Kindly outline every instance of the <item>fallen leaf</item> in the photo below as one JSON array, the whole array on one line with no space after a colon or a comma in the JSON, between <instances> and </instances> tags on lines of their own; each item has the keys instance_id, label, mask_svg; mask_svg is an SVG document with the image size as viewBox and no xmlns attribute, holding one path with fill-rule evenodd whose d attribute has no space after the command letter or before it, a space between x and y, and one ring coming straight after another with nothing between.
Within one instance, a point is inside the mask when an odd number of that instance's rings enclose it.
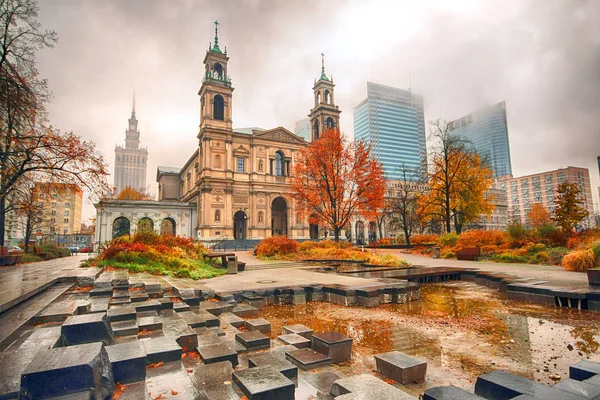
<instances>
[{"instance_id":1,"label":"fallen leaf","mask_svg":"<svg viewBox=\"0 0 600 400\"><path fill-rule=\"evenodd\" d=\"M124 393L125 387L121 384L117 382L115 385L115 389L114 390L112 399L115 400L117 399Z\"/></svg>"},{"instance_id":2,"label":"fallen leaf","mask_svg":"<svg viewBox=\"0 0 600 400\"><path fill-rule=\"evenodd\" d=\"M173 390L171 390L171 394L174 396L178 394L178 392Z\"/></svg>"},{"instance_id":3,"label":"fallen leaf","mask_svg":"<svg viewBox=\"0 0 600 400\"><path fill-rule=\"evenodd\" d=\"M150 364L146 367L149 368L158 368L164 365L164 362L160 361L159 362L152 364Z\"/></svg>"}]
</instances>

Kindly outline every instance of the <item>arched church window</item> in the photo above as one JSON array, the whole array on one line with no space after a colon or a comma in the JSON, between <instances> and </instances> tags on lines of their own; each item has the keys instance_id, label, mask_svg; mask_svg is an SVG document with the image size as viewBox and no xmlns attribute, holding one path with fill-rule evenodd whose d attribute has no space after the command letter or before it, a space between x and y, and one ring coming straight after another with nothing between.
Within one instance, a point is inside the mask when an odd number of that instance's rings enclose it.
<instances>
[{"instance_id":1,"label":"arched church window","mask_svg":"<svg viewBox=\"0 0 600 400\"><path fill-rule=\"evenodd\" d=\"M258 214L258 221L259 223L263 223L264 221L264 214L261 210Z\"/></svg>"},{"instance_id":2,"label":"arched church window","mask_svg":"<svg viewBox=\"0 0 600 400\"><path fill-rule=\"evenodd\" d=\"M220 155L216 155L215 158L214 164L215 168L221 168L221 157Z\"/></svg>"},{"instance_id":3,"label":"arched church window","mask_svg":"<svg viewBox=\"0 0 600 400\"><path fill-rule=\"evenodd\" d=\"M275 175L278 176L283 176L284 174L283 161L284 156L282 152L278 150L275 154Z\"/></svg>"},{"instance_id":4,"label":"arched church window","mask_svg":"<svg viewBox=\"0 0 600 400\"><path fill-rule=\"evenodd\" d=\"M213 67L213 70L217 79L222 80L223 76L223 70L222 66L218 63L215 63Z\"/></svg>"},{"instance_id":5,"label":"arched church window","mask_svg":"<svg viewBox=\"0 0 600 400\"><path fill-rule=\"evenodd\" d=\"M317 139L319 138L319 124L318 120L315 120L313 130L314 134L314 138Z\"/></svg>"},{"instance_id":6,"label":"arched church window","mask_svg":"<svg viewBox=\"0 0 600 400\"><path fill-rule=\"evenodd\" d=\"M220 210L216 210L215 213L214 221L216 222L220 222L221 220L221 214Z\"/></svg>"},{"instance_id":7,"label":"arched church window","mask_svg":"<svg viewBox=\"0 0 600 400\"><path fill-rule=\"evenodd\" d=\"M324 95L324 101L326 104L330 104L331 99L330 94L331 93L327 90L325 90Z\"/></svg>"},{"instance_id":8,"label":"arched church window","mask_svg":"<svg viewBox=\"0 0 600 400\"><path fill-rule=\"evenodd\" d=\"M319 91L317 94L317 104L320 104L321 102L321 94Z\"/></svg>"},{"instance_id":9,"label":"arched church window","mask_svg":"<svg viewBox=\"0 0 600 400\"><path fill-rule=\"evenodd\" d=\"M334 121L332 117L328 117L326 121L326 125L327 129L333 129L334 127Z\"/></svg>"},{"instance_id":10,"label":"arched church window","mask_svg":"<svg viewBox=\"0 0 600 400\"><path fill-rule=\"evenodd\" d=\"M217 94L214 98L213 111L213 115L214 119L219 120L224 120L224 101L222 96L218 95Z\"/></svg>"},{"instance_id":11,"label":"arched church window","mask_svg":"<svg viewBox=\"0 0 600 400\"><path fill-rule=\"evenodd\" d=\"M264 166L263 164L263 160L259 160L258 166L258 170L261 171L263 171Z\"/></svg>"}]
</instances>

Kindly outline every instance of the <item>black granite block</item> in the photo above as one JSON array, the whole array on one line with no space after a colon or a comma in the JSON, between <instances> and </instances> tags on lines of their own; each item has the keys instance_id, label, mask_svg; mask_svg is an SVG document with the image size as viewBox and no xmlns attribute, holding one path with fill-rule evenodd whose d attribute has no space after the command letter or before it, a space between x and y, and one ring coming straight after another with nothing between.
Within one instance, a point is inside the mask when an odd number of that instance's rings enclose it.
<instances>
[{"instance_id":1,"label":"black granite block","mask_svg":"<svg viewBox=\"0 0 600 400\"><path fill-rule=\"evenodd\" d=\"M237 342L238 342L248 349L259 349L266 348L270 347L270 339L259 331L251 331L245 332L236 333L235 338Z\"/></svg>"},{"instance_id":2,"label":"black granite block","mask_svg":"<svg viewBox=\"0 0 600 400\"><path fill-rule=\"evenodd\" d=\"M497 370L490 373L481 375L477 379L475 387L475 394L490 400L500 400L515 397L521 395L529 395L535 398L542 398L545 400L581 400L580 397L527 379L520 376L514 375L501 370Z\"/></svg>"},{"instance_id":3,"label":"black granite block","mask_svg":"<svg viewBox=\"0 0 600 400\"><path fill-rule=\"evenodd\" d=\"M113 375L115 382L124 383L128 383L145 380L146 376L146 355L142 344L139 341L127 343L119 344L105 347L113 370Z\"/></svg>"},{"instance_id":4,"label":"black granite block","mask_svg":"<svg viewBox=\"0 0 600 400\"><path fill-rule=\"evenodd\" d=\"M112 294L112 288L94 288L89 292L90 297L101 297L106 296L110 297Z\"/></svg>"},{"instance_id":5,"label":"black granite block","mask_svg":"<svg viewBox=\"0 0 600 400\"><path fill-rule=\"evenodd\" d=\"M404 384L424 381L427 368L427 363L423 360L405 354L398 351L393 351L387 353L379 354L374 356L376 363L377 372L384 376Z\"/></svg>"},{"instance_id":6,"label":"black granite block","mask_svg":"<svg viewBox=\"0 0 600 400\"><path fill-rule=\"evenodd\" d=\"M342 377L333 372L328 371L324 371L315 373L303 375L302 379L306 381L320 392L324 394L329 394L331 390L333 383Z\"/></svg>"},{"instance_id":7,"label":"black granite block","mask_svg":"<svg viewBox=\"0 0 600 400\"><path fill-rule=\"evenodd\" d=\"M226 312L219 315L219 319L224 323L228 323L237 328L244 325L245 321L241 318L234 314L230 312Z\"/></svg>"},{"instance_id":8,"label":"black granite block","mask_svg":"<svg viewBox=\"0 0 600 400\"><path fill-rule=\"evenodd\" d=\"M293 380L297 378L298 372L298 368L288 360L274 355L269 353L258 353L248 356L248 368L267 366L271 366L288 378Z\"/></svg>"},{"instance_id":9,"label":"black granite block","mask_svg":"<svg viewBox=\"0 0 600 400\"><path fill-rule=\"evenodd\" d=\"M311 339L313 332L313 330L303 325L299 324L295 324L293 325L287 325L282 327L282 333L285 334L297 334L304 337L308 339Z\"/></svg>"},{"instance_id":10,"label":"black granite block","mask_svg":"<svg viewBox=\"0 0 600 400\"><path fill-rule=\"evenodd\" d=\"M236 371L233 372L232 379L236 385L249 400L266 400L270 399L285 400L294 400L295 387L293 382L275 369L269 366L265 366Z\"/></svg>"},{"instance_id":11,"label":"black granite block","mask_svg":"<svg viewBox=\"0 0 600 400\"><path fill-rule=\"evenodd\" d=\"M174 307L174 303L172 299L165 297L161 297L163 298L157 298L156 301L157 301L161 304L161 308L162 310L169 309L173 309Z\"/></svg>"},{"instance_id":12,"label":"black granite block","mask_svg":"<svg viewBox=\"0 0 600 400\"><path fill-rule=\"evenodd\" d=\"M201 335L197 337L197 341L198 343L197 348L200 348L216 344L219 344L224 342L223 338L213 333L209 334L203 335Z\"/></svg>"},{"instance_id":13,"label":"black granite block","mask_svg":"<svg viewBox=\"0 0 600 400\"><path fill-rule=\"evenodd\" d=\"M190 307L188 304L181 302L174 302L173 305L173 309L178 312L187 311L191 310L190 309Z\"/></svg>"},{"instance_id":14,"label":"black granite block","mask_svg":"<svg viewBox=\"0 0 600 400\"><path fill-rule=\"evenodd\" d=\"M258 315L258 309L255 307L245 304L238 304L231 312L239 317L252 317Z\"/></svg>"},{"instance_id":15,"label":"black granite block","mask_svg":"<svg viewBox=\"0 0 600 400\"><path fill-rule=\"evenodd\" d=\"M292 345L297 348L309 348L311 345L311 340L297 334L291 334L281 335L276 338L281 341L287 345Z\"/></svg>"},{"instance_id":16,"label":"black granite block","mask_svg":"<svg viewBox=\"0 0 600 400\"><path fill-rule=\"evenodd\" d=\"M428 389L423 394L423 400L483 400L483 398L474 394L454 386L441 386Z\"/></svg>"},{"instance_id":17,"label":"black granite block","mask_svg":"<svg viewBox=\"0 0 600 400\"><path fill-rule=\"evenodd\" d=\"M0 399L16 399L18 396L20 391L21 375L24 370L34 358L41 349L34 347L28 347L10 351L0 352Z\"/></svg>"},{"instance_id":18,"label":"black granite block","mask_svg":"<svg viewBox=\"0 0 600 400\"><path fill-rule=\"evenodd\" d=\"M253 331L255 330L259 331L263 333L267 333L271 332L271 323L266 320L262 318L259 318L255 319L249 319L245 321L245 326L249 331Z\"/></svg>"},{"instance_id":19,"label":"black granite block","mask_svg":"<svg viewBox=\"0 0 600 400\"><path fill-rule=\"evenodd\" d=\"M569 378L580 381L590 378L595 375L600 374L600 363L583 360L569 368Z\"/></svg>"},{"instance_id":20,"label":"black granite block","mask_svg":"<svg viewBox=\"0 0 600 400\"><path fill-rule=\"evenodd\" d=\"M70 316L62 325L61 330L61 342L66 346L96 342L102 342L106 345L113 344L114 338L111 329L109 328L107 315L103 313L94 313L90 314Z\"/></svg>"},{"instance_id":21,"label":"black granite block","mask_svg":"<svg viewBox=\"0 0 600 400\"><path fill-rule=\"evenodd\" d=\"M207 322L205 318L204 318L200 315L199 314L192 311L181 311L183 312L178 312L178 314L182 319L184 321L192 328L203 327L205 327Z\"/></svg>"},{"instance_id":22,"label":"black granite block","mask_svg":"<svg viewBox=\"0 0 600 400\"><path fill-rule=\"evenodd\" d=\"M302 348L304 349L299 349L285 352L286 359L288 360L302 369L305 370L316 368L323 366L331 365L331 359L327 356L323 354L308 348Z\"/></svg>"},{"instance_id":23,"label":"black granite block","mask_svg":"<svg viewBox=\"0 0 600 400\"><path fill-rule=\"evenodd\" d=\"M114 306L110 307L107 313L110 322L129 320L136 318L136 312L132 305L121 305L119 306Z\"/></svg>"},{"instance_id":24,"label":"black granite block","mask_svg":"<svg viewBox=\"0 0 600 400\"><path fill-rule=\"evenodd\" d=\"M346 399L354 399L385 400L389 399L402 400L414 400L414 397L377 378L372 375L364 374L347 377L337 380L333 383L330 394L334 397L344 399L343 395L352 394Z\"/></svg>"},{"instance_id":25,"label":"black granite block","mask_svg":"<svg viewBox=\"0 0 600 400\"><path fill-rule=\"evenodd\" d=\"M567 379L556 384L552 387L566 392L580 396L586 399L593 399L600 398L600 386L597 386L590 383L575 380L571 379Z\"/></svg>"},{"instance_id":26,"label":"black granite block","mask_svg":"<svg viewBox=\"0 0 600 400\"><path fill-rule=\"evenodd\" d=\"M148 316L146 317L142 317L137 319L138 326L140 331L144 330L147 331L151 331L158 330L162 329L163 325L163 323L159 316Z\"/></svg>"},{"instance_id":27,"label":"black granite block","mask_svg":"<svg viewBox=\"0 0 600 400\"><path fill-rule=\"evenodd\" d=\"M130 292L130 298L132 302L139 302L146 301L150 298L149 297L146 292L136 291L134 292Z\"/></svg>"},{"instance_id":28,"label":"black granite block","mask_svg":"<svg viewBox=\"0 0 600 400\"><path fill-rule=\"evenodd\" d=\"M177 361L181 359L182 349L172 337L158 337L140 341L145 349L146 355L146 364L153 364L159 362L164 362Z\"/></svg>"},{"instance_id":29,"label":"black granite block","mask_svg":"<svg viewBox=\"0 0 600 400\"><path fill-rule=\"evenodd\" d=\"M97 342L86 344L45 350L41 350L30 364L22 371L20 399L32 399L62 396L89 390L93 391L95 398L109 398L112 394L114 387L112 368L106 351L102 343Z\"/></svg>"},{"instance_id":30,"label":"black granite block","mask_svg":"<svg viewBox=\"0 0 600 400\"><path fill-rule=\"evenodd\" d=\"M133 303L132 304L136 311L136 312L151 311L159 311L162 307L161 303L155 300L151 299L152 300L149 300Z\"/></svg>"},{"instance_id":31,"label":"black granite block","mask_svg":"<svg viewBox=\"0 0 600 400\"><path fill-rule=\"evenodd\" d=\"M352 339L338 332L329 332L325 333L317 334L312 335L312 349L326 355L331 359L332 363L337 363L350 360L351 355Z\"/></svg>"},{"instance_id":32,"label":"black granite block","mask_svg":"<svg viewBox=\"0 0 600 400\"><path fill-rule=\"evenodd\" d=\"M223 342L215 344L209 345L197 348L200 355L201 360L206 364L219 363L217 362L228 361L234 366L238 365L238 356L236 351L233 347L233 344L229 342Z\"/></svg>"},{"instance_id":33,"label":"black granite block","mask_svg":"<svg viewBox=\"0 0 600 400\"><path fill-rule=\"evenodd\" d=\"M122 336L137 335L138 331L138 325L136 319L132 320L127 320L123 321L111 322L111 328L115 336Z\"/></svg>"}]
</instances>

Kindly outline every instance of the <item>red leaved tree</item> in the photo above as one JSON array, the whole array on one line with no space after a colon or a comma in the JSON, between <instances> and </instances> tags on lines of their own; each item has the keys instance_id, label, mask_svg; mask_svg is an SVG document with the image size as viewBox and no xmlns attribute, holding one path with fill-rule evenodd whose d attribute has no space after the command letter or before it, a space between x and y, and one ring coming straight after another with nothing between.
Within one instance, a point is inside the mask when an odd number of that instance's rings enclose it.
<instances>
[{"instance_id":1,"label":"red leaved tree","mask_svg":"<svg viewBox=\"0 0 600 400\"><path fill-rule=\"evenodd\" d=\"M293 170L292 187L297 206L297 212L304 217L309 216L311 223L319 223L329 227L333 230L335 240L339 241L341 230L350 223L351 217L357 214L367 219L375 220L384 205L385 178L381 164L370 156L370 148L362 142L352 142L337 130L330 129L325 131L319 139L309 144L307 148L302 150Z\"/></svg>"}]
</instances>

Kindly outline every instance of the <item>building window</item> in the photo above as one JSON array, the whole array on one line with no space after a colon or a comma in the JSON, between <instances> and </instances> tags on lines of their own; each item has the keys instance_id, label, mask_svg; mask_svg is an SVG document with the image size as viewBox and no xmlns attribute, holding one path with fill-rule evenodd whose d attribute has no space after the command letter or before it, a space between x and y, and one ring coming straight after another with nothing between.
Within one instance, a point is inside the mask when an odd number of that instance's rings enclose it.
<instances>
[{"instance_id":1,"label":"building window","mask_svg":"<svg viewBox=\"0 0 600 400\"><path fill-rule=\"evenodd\" d=\"M240 157L238 157L237 160L237 172L239 173L243 173L245 172L244 165L244 158Z\"/></svg>"},{"instance_id":2,"label":"building window","mask_svg":"<svg viewBox=\"0 0 600 400\"><path fill-rule=\"evenodd\" d=\"M57 205L57 203L55 202L54 203L53 201L52 206L54 209Z\"/></svg>"},{"instance_id":3,"label":"building window","mask_svg":"<svg viewBox=\"0 0 600 400\"><path fill-rule=\"evenodd\" d=\"M284 157L282 152L278 150L275 154L275 175L278 176L284 176L284 172L283 159Z\"/></svg>"},{"instance_id":4,"label":"building window","mask_svg":"<svg viewBox=\"0 0 600 400\"><path fill-rule=\"evenodd\" d=\"M213 111L213 115L214 119L219 120L224 120L224 101L222 96L218 95L217 94L214 98Z\"/></svg>"},{"instance_id":5,"label":"building window","mask_svg":"<svg viewBox=\"0 0 600 400\"><path fill-rule=\"evenodd\" d=\"M64 218L64 223L68 223L69 221L69 219L68 218Z\"/></svg>"},{"instance_id":6,"label":"building window","mask_svg":"<svg viewBox=\"0 0 600 400\"><path fill-rule=\"evenodd\" d=\"M51 218L51 223L55 223L56 221L56 219L55 218ZM41 218L38 218L38 222L41 222Z\"/></svg>"},{"instance_id":7,"label":"building window","mask_svg":"<svg viewBox=\"0 0 600 400\"><path fill-rule=\"evenodd\" d=\"M65 210L64 213L65 216L69 216L69 211L67 210Z\"/></svg>"},{"instance_id":8,"label":"building window","mask_svg":"<svg viewBox=\"0 0 600 400\"><path fill-rule=\"evenodd\" d=\"M57 199L58 197L55 193L52 197L53 199Z\"/></svg>"},{"instance_id":9,"label":"building window","mask_svg":"<svg viewBox=\"0 0 600 400\"><path fill-rule=\"evenodd\" d=\"M69 203L65 203L65 207L69 207L72 205Z\"/></svg>"},{"instance_id":10,"label":"building window","mask_svg":"<svg viewBox=\"0 0 600 400\"><path fill-rule=\"evenodd\" d=\"M220 222L221 218L221 215L220 210L216 210L215 212L215 216L214 218L215 222Z\"/></svg>"},{"instance_id":11,"label":"building window","mask_svg":"<svg viewBox=\"0 0 600 400\"><path fill-rule=\"evenodd\" d=\"M56 215L56 211L52 211L51 214L51 215L55 216Z\"/></svg>"}]
</instances>

